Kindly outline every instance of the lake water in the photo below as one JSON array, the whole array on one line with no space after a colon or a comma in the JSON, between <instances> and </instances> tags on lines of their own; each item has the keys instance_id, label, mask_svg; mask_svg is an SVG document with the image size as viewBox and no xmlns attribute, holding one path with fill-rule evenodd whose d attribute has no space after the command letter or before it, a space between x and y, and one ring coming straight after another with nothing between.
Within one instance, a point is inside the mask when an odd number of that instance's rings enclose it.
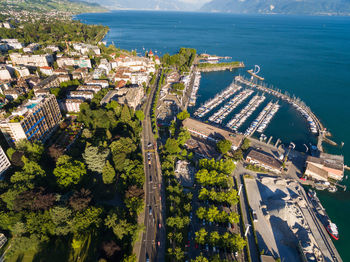
<instances>
[{"instance_id":1,"label":"lake water","mask_svg":"<svg viewBox=\"0 0 350 262\"><path fill-rule=\"evenodd\" d=\"M327 151L344 155L348 164L350 160L350 50L350 17L320 17L244 15L166 12L117 11L102 14L84 14L77 16L82 22L107 25L111 29L105 39L109 43L113 43L118 47L139 52L151 49L159 55L166 53L175 53L181 47L194 47L200 53L204 52L221 56L230 56L235 60L244 61L248 69L256 64L261 66L261 75L265 77L265 82L302 99L316 114L333 135L333 139L338 142L345 141L343 149L326 146ZM350 217L350 191L338 192L334 194L322 191L318 194L331 219L339 226L340 238L335 244L344 261L350 261L350 227L347 223ZM315 138L310 133L303 118L290 107L283 105L266 131L266 134L281 138L284 143L295 142L300 150L304 143L314 142ZM243 69L238 72L219 72L203 74L197 106L227 86L238 73L244 74ZM349 180L343 182L350 186Z\"/></svg>"}]
</instances>

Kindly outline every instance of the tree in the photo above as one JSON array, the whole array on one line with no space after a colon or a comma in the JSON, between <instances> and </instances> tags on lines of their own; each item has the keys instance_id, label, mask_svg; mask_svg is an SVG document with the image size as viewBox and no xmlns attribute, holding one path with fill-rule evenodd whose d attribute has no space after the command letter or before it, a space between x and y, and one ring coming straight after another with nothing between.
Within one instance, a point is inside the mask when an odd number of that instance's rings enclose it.
<instances>
[{"instance_id":1,"label":"tree","mask_svg":"<svg viewBox=\"0 0 350 262\"><path fill-rule=\"evenodd\" d=\"M103 242L102 244L102 248L104 251L107 257L109 257L109 258L113 256L116 251L120 251L122 249L112 240L108 242Z\"/></svg>"},{"instance_id":2,"label":"tree","mask_svg":"<svg viewBox=\"0 0 350 262\"><path fill-rule=\"evenodd\" d=\"M206 243L207 239L206 240L208 233L205 229L206 228L201 228L199 231L195 232L195 239L197 243L204 245Z\"/></svg>"},{"instance_id":3,"label":"tree","mask_svg":"<svg viewBox=\"0 0 350 262\"><path fill-rule=\"evenodd\" d=\"M172 138L168 138L164 147L165 151L170 154L176 154L180 152L181 150L178 144L177 140L176 140Z\"/></svg>"},{"instance_id":4,"label":"tree","mask_svg":"<svg viewBox=\"0 0 350 262\"><path fill-rule=\"evenodd\" d=\"M246 138L243 140L242 146L241 144L241 149L244 151L248 149L250 146L250 140Z\"/></svg>"},{"instance_id":5,"label":"tree","mask_svg":"<svg viewBox=\"0 0 350 262\"><path fill-rule=\"evenodd\" d=\"M113 167L108 160L107 160L105 165L102 171L102 179L105 185L106 184L111 184L115 181L116 173Z\"/></svg>"},{"instance_id":6,"label":"tree","mask_svg":"<svg viewBox=\"0 0 350 262\"><path fill-rule=\"evenodd\" d=\"M130 122L131 118L130 110L128 106L125 104L124 104L121 111L120 120L125 123L126 123Z\"/></svg>"},{"instance_id":7,"label":"tree","mask_svg":"<svg viewBox=\"0 0 350 262\"><path fill-rule=\"evenodd\" d=\"M182 121L190 117L190 115L187 111L183 111L177 114L177 118L181 121Z\"/></svg>"},{"instance_id":8,"label":"tree","mask_svg":"<svg viewBox=\"0 0 350 262\"><path fill-rule=\"evenodd\" d=\"M220 238L220 236L218 232L216 231L212 231L214 232L211 232L210 236L209 241L212 246L217 246L219 242Z\"/></svg>"},{"instance_id":9,"label":"tree","mask_svg":"<svg viewBox=\"0 0 350 262\"><path fill-rule=\"evenodd\" d=\"M196 259L193 260L192 258L191 262L209 262L209 260L205 257L201 255L199 256L197 256Z\"/></svg>"},{"instance_id":10,"label":"tree","mask_svg":"<svg viewBox=\"0 0 350 262\"><path fill-rule=\"evenodd\" d=\"M225 140L219 140L221 141L217 142L217 147L218 151L222 154L226 154L231 148L232 147L232 143L228 140L224 139Z\"/></svg>"},{"instance_id":11,"label":"tree","mask_svg":"<svg viewBox=\"0 0 350 262\"><path fill-rule=\"evenodd\" d=\"M82 188L80 191L77 191L70 197L69 201L69 205L76 211L80 211L84 210L88 206L91 201L92 197L91 196L91 191L87 189Z\"/></svg>"},{"instance_id":12,"label":"tree","mask_svg":"<svg viewBox=\"0 0 350 262\"><path fill-rule=\"evenodd\" d=\"M19 211L24 209L31 210L47 210L53 206L56 200L56 196L53 194L45 194L43 188L39 188L38 190L31 190L21 193L16 197L15 204L15 209Z\"/></svg>"},{"instance_id":13,"label":"tree","mask_svg":"<svg viewBox=\"0 0 350 262\"><path fill-rule=\"evenodd\" d=\"M98 227L102 220L101 220L100 216L102 212L102 208L90 207L82 211L77 212L71 222L72 227L72 231L76 233L82 233L86 231L90 227L94 225Z\"/></svg>"},{"instance_id":14,"label":"tree","mask_svg":"<svg viewBox=\"0 0 350 262\"><path fill-rule=\"evenodd\" d=\"M232 224L237 223L235 224L239 223L240 215L239 217L238 213L234 212L231 212L228 217L229 222Z\"/></svg>"},{"instance_id":15,"label":"tree","mask_svg":"<svg viewBox=\"0 0 350 262\"><path fill-rule=\"evenodd\" d=\"M106 148L90 146L85 149L83 156L83 157L89 169L94 172L101 173L102 173L104 167L106 162L106 158L107 158L110 152L110 150Z\"/></svg>"},{"instance_id":16,"label":"tree","mask_svg":"<svg viewBox=\"0 0 350 262\"><path fill-rule=\"evenodd\" d=\"M143 121L145 117L145 116L142 110L137 110L135 113L135 115L139 121Z\"/></svg>"},{"instance_id":17,"label":"tree","mask_svg":"<svg viewBox=\"0 0 350 262\"><path fill-rule=\"evenodd\" d=\"M38 181L39 180L45 176L45 172L40 166L40 165L33 161L31 161L24 157L22 157L24 164L23 168L21 172L16 172L12 175L10 179L12 183L18 183L31 184L35 181L34 180Z\"/></svg>"},{"instance_id":18,"label":"tree","mask_svg":"<svg viewBox=\"0 0 350 262\"><path fill-rule=\"evenodd\" d=\"M71 221L73 217L72 211L69 208L60 206L53 207L55 208L50 209L50 215L51 219L55 225L55 234L60 235L66 235L71 232L72 228L71 225Z\"/></svg>"},{"instance_id":19,"label":"tree","mask_svg":"<svg viewBox=\"0 0 350 262\"><path fill-rule=\"evenodd\" d=\"M243 153L241 149L237 149L239 150L234 151L233 155L233 159L237 161L242 160L243 158Z\"/></svg>"},{"instance_id":20,"label":"tree","mask_svg":"<svg viewBox=\"0 0 350 262\"><path fill-rule=\"evenodd\" d=\"M64 149L60 147L57 146L57 145L53 145L48 148L48 153L51 158L55 161L57 161L59 157L61 157L64 153Z\"/></svg>"},{"instance_id":21,"label":"tree","mask_svg":"<svg viewBox=\"0 0 350 262\"><path fill-rule=\"evenodd\" d=\"M19 151L23 151L27 157L31 160L36 161L36 162L39 161L44 151L44 147L42 143L40 142L31 142L28 140L24 140L24 139L17 142L16 147Z\"/></svg>"},{"instance_id":22,"label":"tree","mask_svg":"<svg viewBox=\"0 0 350 262\"><path fill-rule=\"evenodd\" d=\"M72 158L66 155L63 155L57 160L56 167L53 172L57 179L57 183L61 186L65 188L69 187L72 185L78 184L81 180L83 176L87 173L86 169L85 164L81 162L76 160L72 160Z\"/></svg>"}]
</instances>

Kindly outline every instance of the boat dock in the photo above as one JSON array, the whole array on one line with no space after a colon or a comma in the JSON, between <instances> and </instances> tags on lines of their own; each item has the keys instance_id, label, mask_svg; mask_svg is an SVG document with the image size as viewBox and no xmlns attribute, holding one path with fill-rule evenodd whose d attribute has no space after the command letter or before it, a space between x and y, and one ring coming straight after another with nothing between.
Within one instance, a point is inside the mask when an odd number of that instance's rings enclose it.
<instances>
[{"instance_id":1,"label":"boat dock","mask_svg":"<svg viewBox=\"0 0 350 262\"><path fill-rule=\"evenodd\" d=\"M253 94L253 90L250 89L246 89L241 92L233 98L215 113L209 118L209 121L213 122L217 124L221 124L224 119L239 105L249 97L249 96Z\"/></svg>"},{"instance_id":2,"label":"boat dock","mask_svg":"<svg viewBox=\"0 0 350 262\"><path fill-rule=\"evenodd\" d=\"M265 117L262 122L261 122L257 128L257 132L262 133L267 127L276 113L277 113L280 107L280 105L276 102L272 107L270 111Z\"/></svg>"},{"instance_id":3,"label":"boat dock","mask_svg":"<svg viewBox=\"0 0 350 262\"><path fill-rule=\"evenodd\" d=\"M238 76L234 78L237 83L244 84L250 87L263 91L283 100L290 104L298 110L304 117L308 121L311 132L318 135L318 142L317 146L320 151L323 151L322 144L323 140L324 141L328 142L325 140L327 133L325 128L319 119L315 115L310 108L305 105L301 100L294 97L291 97L287 94L283 94L278 90L273 89L262 83L261 84L255 83L242 76Z\"/></svg>"},{"instance_id":4,"label":"boat dock","mask_svg":"<svg viewBox=\"0 0 350 262\"><path fill-rule=\"evenodd\" d=\"M194 116L201 117L199 118L203 117L216 107L219 105L234 94L241 89L243 88L233 82L227 88L213 98L204 103L204 105L203 105L195 111Z\"/></svg>"},{"instance_id":5,"label":"boat dock","mask_svg":"<svg viewBox=\"0 0 350 262\"><path fill-rule=\"evenodd\" d=\"M226 126L231 129L236 131L247 119L258 107L265 99L265 96L263 96L255 95L243 109L237 114L235 116Z\"/></svg>"},{"instance_id":6,"label":"boat dock","mask_svg":"<svg viewBox=\"0 0 350 262\"><path fill-rule=\"evenodd\" d=\"M190 95L189 106L195 106L197 97L197 93L200 85L201 75L202 74L198 71L196 71L195 74L194 78L193 87Z\"/></svg>"},{"instance_id":7,"label":"boat dock","mask_svg":"<svg viewBox=\"0 0 350 262\"><path fill-rule=\"evenodd\" d=\"M271 110L273 106L273 102L269 102L265 107L260 113L258 116L251 124L245 132L244 134L247 136L250 136L255 132L259 125L260 125Z\"/></svg>"}]
</instances>

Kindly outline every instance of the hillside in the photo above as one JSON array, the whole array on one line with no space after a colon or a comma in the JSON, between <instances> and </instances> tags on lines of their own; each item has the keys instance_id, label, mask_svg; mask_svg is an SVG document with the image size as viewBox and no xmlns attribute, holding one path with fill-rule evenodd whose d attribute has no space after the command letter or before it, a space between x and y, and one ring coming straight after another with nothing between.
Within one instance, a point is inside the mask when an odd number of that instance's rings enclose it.
<instances>
[{"instance_id":1,"label":"hillside","mask_svg":"<svg viewBox=\"0 0 350 262\"><path fill-rule=\"evenodd\" d=\"M243 14L287 14L310 15L350 15L350 0L212 0L212 1L202 6L201 11L215 12L219 12Z\"/></svg>"},{"instance_id":2,"label":"hillside","mask_svg":"<svg viewBox=\"0 0 350 262\"><path fill-rule=\"evenodd\" d=\"M0 0L0 10L8 11L20 11L27 10L25 11L47 12L56 11L73 13L74 14L88 12L99 12L106 11L106 9L97 4L89 3L80 1L58 0Z\"/></svg>"},{"instance_id":3,"label":"hillside","mask_svg":"<svg viewBox=\"0 0 350 262\"><path fill-rule=\"evenodd\" d=\"M193 10L191 11L197 10L201 7L204 2L208 2L208 0L187 1L183 0L85 0L92 3L97 3L110 9L124 9L147 10L178 10L178 11L182 10L186 11Z\"/></svg>"}]
</instances>

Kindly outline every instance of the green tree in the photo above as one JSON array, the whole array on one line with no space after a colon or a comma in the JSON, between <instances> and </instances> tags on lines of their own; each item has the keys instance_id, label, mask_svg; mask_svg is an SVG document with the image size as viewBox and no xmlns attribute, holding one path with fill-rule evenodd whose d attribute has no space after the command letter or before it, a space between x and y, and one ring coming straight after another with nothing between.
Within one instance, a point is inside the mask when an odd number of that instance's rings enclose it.
<instances>
[{"instance_id":1,"label":"green tree","mask_svg":"<svg viewBox=\"0 0 350 262\"><path fill-rule=\"evenodd\" d=\"M201 228L199 231L195 232L195 239L197 243L204 245L206 243L207 239L208 233L205 229L206 228Z\"/></svg>"},{"instance_id":2,"label":"green tree","mask_svg":"<svg viewBox=\"0 0 350 262\"><path fill-rule=\"evenodd\" d=\"M245 151L250 147L250 140L246 138L243 140L242 146L241 144L241 148L244 152Z\"/></svg>"},{"instance_id":3,"label":"green tree","mask_svg":"<svg viewBox=\"0 0 350 262\"><path fill-rule=\"evenodd\" d=\"M65 235L69 234L72 230L71 219L72 221L73 216L72 212L69 208L60 206L56 206L50 210L50 215L51 219L55 225L55 234L60 235Z\"/></svg>"},{"instance_id":4,"label":"green tree","mask_svg":"<svg viewBox=\"0 0 350 262\"><path fill-rule=\"evenodd\" d=\"M106 160L110 152L110 150L106 148L90 146L86 148L83 157L85 161L85 162L90 170L98 173L102 173L104 167L106 162Z\"/></svg>"},{"instance_id":5,"label":"green tree","mask_svg":"<svg viewBox=\"0 0 350 262\"><path fill-rule=\"evenodd\" d=\"M116 175L116 173L113 167L108 160L107 160L105 165L102 171L102 179L105 184L111 184L115 181Z\"/></svg>"},{"instance_id":6,"label":"green tree","mask_svg":"<svg viewBox=\"0 0 350 262\"><path fill-rule=\"evenodd\" d=\"M170 138L168 138L164 147L165 151L170 154L176 154L180 152L181 150L176 139Z\"/></svg>"},{"instance_id":7,"label":"green tree","mask_svg":"<svg viewBox=\"0 0 350 262\"><path fill-rule=\"evenodd\" d=\"M187 111L183 111L177 114L177 118L181 121L182 121L190 117L190 115Z\"/></svg>"},{"instance_id":8,"label":"green tree","mask_svg":"<svg viewBox=\"0 0 350 262\"><path fill-rule=\"evenodd\" d=\"M232 147L232 143L228 140L224 139L225 140L219 140L221 141L217 142L217 147L218 151L222 154L226 154L231 148Z\"/></svg>"},{"instance_id":9,"label":"green tree","mask_svg":"<svg viewBox=\"0 0 350 262\"><path fill-rule=\"evenodd\" d=\"M135 115L139 121L143 121L145 117L145 116L142 110L137 110L135 113Z\"/></svg>"},{"instance_id":10,"label":"green tree","mask_svg":"<svg viewBox=\"0 0 350 262\"><path fill-rule=\"evenodd\" d=\"M72 185L78 184L81 180L83 176L87 173L86 169L85 164L79 161L75 160L74 160L70 157L66 155L63 155L57 160L56 167L53 172L57 179L57 183L61 186L66 188Z\"/></svg>"},{"instance_id":11,"label":"green tree","mask_svg":"<svg viewBox=\"0 0 350 262\"><path fill-rule=\"evenodd\" d=\"M24 153L30 160L35 161L39 161L44 151L44 147L42 143L40 142L31 142L28 140L24 140L24 139L17 142L16 147L19 151L23 151Z\"/></svg>"}]
</instances>

